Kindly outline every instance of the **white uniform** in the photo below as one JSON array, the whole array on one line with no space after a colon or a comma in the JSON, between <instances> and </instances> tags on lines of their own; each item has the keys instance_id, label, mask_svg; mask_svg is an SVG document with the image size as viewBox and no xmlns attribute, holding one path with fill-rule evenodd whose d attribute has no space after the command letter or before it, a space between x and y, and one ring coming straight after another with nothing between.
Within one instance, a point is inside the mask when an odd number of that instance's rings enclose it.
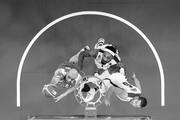
<instances>
[{"instance_id":1,"label":"white uniform","mask_svg":"<svg viewBox=\"0 0 180 120\"><path fill-rule=\"evenodd\" d=\"M104 81L105 86L104 91L110 90L109 89L110 87L114 87L116 89L114 89L117 97L122 100L124 101L128 101L132 99L133 96L131 95L137 95L141 94L141 90L135 86L130 84L127 80L127 79L124 74L120 73L121 72L110 74L109 73L107 69L106 71L105 71L100 75L96 74L96 78L97 77Z\"/></svg>"},{"instance_id":2,"label":"white uniform","mask_svg":"<svg viewBox=\"0 0 180 120\"><path fill-rule=\"evenodd\" d=\"M141 95L141 91L137 88L134 88L135 91L132 91L132 90L128 92L122 89L114 88L114 91L116 95L120 100L129 102L130 101L136 96L140 96Z\"/></svg>"},{"instance_id":3,"label":"white uniform","mask_svg":"<svg viewBox=\"0 0 180 120\"><path fill-rule=\"evenodd\" d=\"M126 97L126 99L130 99L130 97L128 98L128 93L139 94L141 94L141 90L136 87L132 85L128 82L126 77L125 74L124 68L121 67L119 70L120 71L113 72L111 75L108 70L112 65L114 65L119 64L117 63L121 61L121 59L118 54L118 50L114 51L110 49L108 49L108 46L113 46L110 44L104 44L105 40L103 39L99 39L97 44L95 45L94 49L98 49L104 51L106 51L112 54L115 57L112 60L104 65L101 62L103 55L103 53L99 51L94 61L98 69L101 69L106 70L101 74L100 75L96 73L95 76L101 79L105 83L106 89L107 90L109 90L110 87L113 86L116 88L117 93L117 97L125 100ZM121 90L121 94L119 93Z\"/></svg>"},{"instance_id":4,"label":"white uniform","mask_svg":"<svg viewBox=\"0 0 180 120\"><path fill-rule=\"evenodd\" d=\"M94 46L94 49L98 51L98 53L94 55L91 55L87 50L85 54L84 52L84 56L91 56L95 58L94 60L96 65L98 69L102 70L104 71L100 73L96 73L93 75L101 79L105 83L106 89L105 88L106 92L111 86L113 86L119 89L126 91L128 93L140 94L141 92L138 88L128 83L128 82L125 76L125 72L123 67L118 67L118 64L121 62L121 59L118 54L118 50L117 50L110 44L104 44L105 41L103 39L99 39L98 43ZM103 51L109 52L112 56L113 54L113 59L109 62L105 64L102 64L101 62L103 55ZM115 68L115 70L109 71L109 67L111 69L112 66L116 65L118 69ZM80 63L84 63L81 61L83 61L82 59L84 59L83 55L81 54L82 55L81 57L77 56L79 58L82 58L80 59L79 59Z\"/></svg>"}]
</instances>

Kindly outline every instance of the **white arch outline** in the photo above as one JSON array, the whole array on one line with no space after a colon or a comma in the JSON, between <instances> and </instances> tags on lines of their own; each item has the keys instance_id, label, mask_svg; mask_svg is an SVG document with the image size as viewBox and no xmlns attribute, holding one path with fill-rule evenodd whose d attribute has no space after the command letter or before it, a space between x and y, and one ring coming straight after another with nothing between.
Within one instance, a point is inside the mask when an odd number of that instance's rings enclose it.
<instances>
[{"instance_id":1,"label":"white arch outline","mask_svg":"<svg viewBox=\"0 0 180 120\"><path fill-rule=\"evenodd\" d=\"M77 16L84 15L96 15L103 16L115 19L122 22L127 25L131 27L133 29L140 34L147 43L151 49L155 57L158 64L160 74L161 82L161 106L165 106L165 86L164 73L161 61L157 52L153 45L143 32L134 25L128 21L118 16L108 13L97 11L79 11L81 12L77 12L66 15L59 18L50 23L38 32L35 36L30 42L26 48L24 52L20 61L17 73L17 87L16 85L17 93L17 107L20 107L20 83L22 68L26 57L30 49L39 36L49 28L59 22L66 19Z\"/></svg>"}]
</instances>

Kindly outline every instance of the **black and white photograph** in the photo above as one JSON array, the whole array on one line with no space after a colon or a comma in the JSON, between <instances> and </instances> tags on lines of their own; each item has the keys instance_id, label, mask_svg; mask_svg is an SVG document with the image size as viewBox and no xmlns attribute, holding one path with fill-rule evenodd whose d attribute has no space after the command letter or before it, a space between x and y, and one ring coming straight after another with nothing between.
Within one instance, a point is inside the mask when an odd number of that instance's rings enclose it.
<instances>
[{"instance_id":1,"label":"black and white photograph","mask_svg":"<svg viewBox=\"0 0 180 120\"><path fill-rule=\"evenodd\" d=\"M0 119L5 120L179 120L180 96L179 91L180 87L179 74L180 62L180 27L179 23L180 19L180 2L177 0L0 0L0 94Z\"/></svg>"}]
</instances>

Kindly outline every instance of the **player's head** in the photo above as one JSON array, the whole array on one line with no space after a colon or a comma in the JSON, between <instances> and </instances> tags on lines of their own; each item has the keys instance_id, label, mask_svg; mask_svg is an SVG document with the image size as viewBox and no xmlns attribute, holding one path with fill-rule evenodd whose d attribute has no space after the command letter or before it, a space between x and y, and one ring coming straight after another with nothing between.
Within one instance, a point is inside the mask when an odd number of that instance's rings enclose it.
<instances>
[{"instance_id":1,"label":"player's head","mask_svg":"<svg viewBox=\"0 0 180 120\"><path fill-rule=\"evenodd\" d=\"M113 58L112 54L108 53L110 52L104 51L103 54L102 59L102 63L106 63L112 60Z\"/></svg>"},{"instance_id":2,"label":"player's head","mask_svg":"<svg viewBox=\"0 0 180 120\"><path fill-rule=\"evenodd\" d=\"M108 63L109 62L113 59L116 54L117 56L117 52L118 52L116 48L110 44L108 44L104 45L101 49L103 52L102 62Z\"/></svg>"},{"instance_id":3,"label":"player's head","mask_svg":"<svg viewBox=\"0 0 180 120\"><path fill-rule=\"evenodd\" d=\"M147 105L147 101L145 97L134 97L130 102L130 104L134 107L138 108L142 108L146 106Z\"/></svg>"},{"instance_id":4,"label":"player's head","mask_svg":"<svg viewBox=\"0 0 180 120\"><path fill-rule=\"evenodd\" d=\"M72 80L74 80L78 77L79 73L76 69L73 68L68 71L70 72L67 72L66 76L66 80L70 82Z\"/></svg>"}]
</instances>

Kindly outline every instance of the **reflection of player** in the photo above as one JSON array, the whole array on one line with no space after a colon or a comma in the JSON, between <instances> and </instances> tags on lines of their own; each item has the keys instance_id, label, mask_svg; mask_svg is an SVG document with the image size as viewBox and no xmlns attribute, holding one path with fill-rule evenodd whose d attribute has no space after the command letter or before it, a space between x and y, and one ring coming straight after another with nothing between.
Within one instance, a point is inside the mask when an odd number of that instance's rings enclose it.
<instances>
[{"instance_id":1,"label":"reflection of player","mask_svg":"<svg viewBox=\"0 0 180 120\"><path fill-rule=\"evenodd\" d=\"M104 44L105 40L101 38L100 38L96 44L95 43L94 49L91 50L89 49L82 51L81 51L70 59L72 61L75 63L79 63L78 64L81 70L83 67L83 62L85 57L90 57L94 58L95 63L97 68L97 72L94 75L102 80L105 79L104 82L107 86L106 85L107 89L109 89L111 85L116 87L120 89L122 89L128 93L131 93L135 91L140 93L140 90L139 90L128 83L125 75L125 71L122 64L121 58L119 57L119 53L118 51L113 45L109 44ZM132 86L133 88L133 89L131 88Z\"/></svg>"},{"instance_id":2,"label":"reflection of player","mask_svg":"<svg viewBox=\"0 0 180 120\"><path fill-rule=\"evenodd\" d=\"M63 98L65 96L74 91L78 85L79 85L82 78L83 77L81 77L83 73L81 75L81 73L75 65L75 64L68 62L70 63L67 63L60 65L58 69L56 70L52 79L50 83L44 86L43 91L43 92L45 95L45 96L53 98L57 101L56 102ZM55 88L59 86L67 88L70 88L67 91L59 96L58 96L53 93L56 93L57 95L57 92Z\"/></svg>"}]
</instances>

